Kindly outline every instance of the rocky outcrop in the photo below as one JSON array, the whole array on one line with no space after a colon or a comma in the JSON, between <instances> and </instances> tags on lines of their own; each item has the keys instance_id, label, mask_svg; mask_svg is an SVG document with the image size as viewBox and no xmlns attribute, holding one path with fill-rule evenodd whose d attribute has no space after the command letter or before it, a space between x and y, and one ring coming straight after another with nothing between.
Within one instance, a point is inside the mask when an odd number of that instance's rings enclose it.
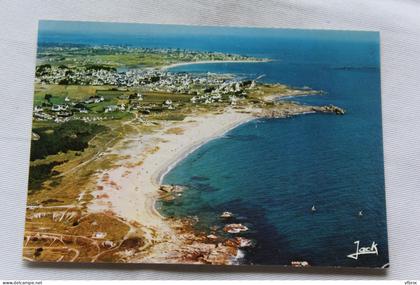
<instances>
[{"instance_id":1,"label":"rocky outcrop","mask_svg":"<svg viewBox=\"0 0 420 285\"><path fill-rule=\"evenodd\" d=\"M326 105L328 106L314 107L313 106L313 110L316 112L327 113L334 113L337 115L343 115L345 114L345 110L339 107L332 105Z\"/></svg>"},{"instance_id":2,"label":"rocky outcrop","mask_svg":"<svg viewBox=\"0 0 420 285\"><path fill-rule=\"evenodd\" d=\"M327 113L339 115L345 115L345 110L339 107L333 105L319 106L312 106L302 105L294 103L289 104L284 104L276 105L272 107L263 109L259 114L256 114L257 117L268 118L285 118L303 114L314 113L318 112L319 113Z\"/></svg>"},{"instance_id":3,"label":"rocky outcrop","mask_svg":"<svg viewBox=\"0 0 420 285\"><path fill-rule=\"evenodd\" d=\"M223 212L220 216L220 218L226 219L234 217L232 216L234 215L230 212L227 211Z\"/></svg>"},{"instance_id":4,"label":"rocky outcrop","mask_svg":"<svg viewBox=\"0 0 420 285\"><path fill-rule=\"evenodd\" d=\"M212 231L209 233L197 231L194 227L198 221L198 217L189 217L181 219L168 218L169 223L176 233L176 239L162 242L155 245L158 256L152 254L151 259L139 259L143 262L187 264L202 264L223 265L236 264L236 258L238 254L238 250L241 246L245 245L243 241L232 238L227 238Z\"/></svg>"},{"instance_id":5,"label":"rocky outcrop","mask_svg":"<svg viewBox=\"0 0 420 285\"><path fill-rule=\"evenodd\" d=\"M249 228L244 225L240 224L228 224L222 229L226 232L231 233L238 233L247 231L248 229Z\"/></svg>"},{"instance_id":6,"label":"rocky outcrop","mask_svg":"<svg viewBox=\"0 0 420 285\"><path fill-rule=\"evenodd\" d=\"M229 241L232 241L235 247L240 248L252 247L254 245L252 241L252 240L242 237L236 237L233 239Z\"/></svg>"},{"instance_id":7,"label":"rocky outcrop","mask_svg":"<svg viewBox=\"0 0 420 285\"><path fill-rule=\"evenodd\" d=\"M294 267L308 267L311 265L306 261L291 261L291 266Z\"/></svg>"},{"instance_id":8,"label":"rocky outcrop","mask_svg":"<svg viewBox=\"0 0 420 285\"><path fill-rule=\"evenodd\" d=\"M176 185L162 185L159 187L160 193L160 199L162 199L164 201L172 201L176 199L177 197L181 197L184 189L182 186Z\"/></svg>"},{"instance_id":9,"label":"rocky outcrop","mask_svg":"<svg viewBox=\"0 0 420 285\"><path fill-rule=\"evenodd\" d=\"M167 193L180 193L184 190L182 186L176 185L161 185L159 188L160 191Z\"/></svg>"}]
</instances>

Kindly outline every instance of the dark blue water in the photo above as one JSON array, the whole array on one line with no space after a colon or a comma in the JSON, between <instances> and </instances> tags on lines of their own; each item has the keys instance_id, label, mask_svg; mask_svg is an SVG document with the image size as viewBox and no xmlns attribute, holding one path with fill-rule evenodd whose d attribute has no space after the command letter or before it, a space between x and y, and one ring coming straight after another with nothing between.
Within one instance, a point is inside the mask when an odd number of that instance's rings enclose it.
<instances>
[{"instance_id":1,"label":"dark blue water","mask_svg":"<svg viewBox=\"0 0 420 285\"><path fill-rule=\"evenodd\" d=\"M237 221L249 226L250 231L242 235L255 240L256 246L246 252L245 263L266 264L289 264L293 260L307 260L312 265L345 266L381 266L388 262L385 205L380 97L379 36L375 33L278 30L270 29L248 29L143 25L100 26L108 24L68 24L61 22L41 22L40 42L126 45L163 48L181 48L235 53L273 59L273 62L253 64L204 64L179 67L171 71L232 73L250 78L265 75L261 80L267 82L278 82L301 87L306 86L327 92L324 96L303 97L294 100L313 105L334 104L347 110L344 116L317 114L304 115L286 119L257 120L243 125L204 145L180 163L164 178L164 183L185 184L188 188L181 197L172 202L160 202L159 206L165 215L178 217L199 216L198 230L207 230L212 225L224 226L217 216L227 210L235 213ZM364 255L355 260L345 257L356 250L353 242L359 240L362 246L369 246L374 240L378 245L379 255ZM316 206L317 212L311 213L312 205ZM363 216L358 216L359 210L363 210Z\"/></svg>"},{"instance_id":2,"label":"dark blue water","mask_svg":"<svg viewBox=\"0 0 420 285\"><path fill-rule=\"evenodd\" d=\"M388 262L384 190L379 69L337 70L327 66L289 65L278 64L278 81L298 86L308 85L328 92L326 96L304 97L297 100L309 104L334 104L346 109L346 116L314 114L285 119L261 120L250 122L231 131L223 137L206 144L182 162L164 178L164 182L187 185L189 189L182 198L171 204L163 204L164 213L168 215L199 215L208 225L221 223L213 217L218 213L228 210L242 217L240 221L246 224L254 231L243 236L256 239L258 245L247 254L248 262L260 264L289 264L291 260L307 260L313 265L350 266L381 266ZM380 256L367 255L355 260L345 257L354 251L356 239L366 246L374 241L379 244ZM274 81L274 73L266 76L267 81ZM310 213L311 206L316 205L317 213ZM358 210L363 210L363 217L358 216ZM207 69L217 68L209 65Z\"/></svg>"}]
</instances>

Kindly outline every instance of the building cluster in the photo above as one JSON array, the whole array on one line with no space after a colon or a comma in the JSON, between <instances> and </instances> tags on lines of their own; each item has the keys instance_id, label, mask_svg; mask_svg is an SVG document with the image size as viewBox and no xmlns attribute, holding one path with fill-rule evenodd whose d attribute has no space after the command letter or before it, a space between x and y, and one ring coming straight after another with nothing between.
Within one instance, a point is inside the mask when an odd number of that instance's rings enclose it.
<instances>
[{"instance_id":1,"label":"building cluster","mask_svg":"<svg viewBox=\"0 0 420 285\"><path fill-rule=\"evenodd\" d=\"M230 82L226 76L218 76L213 74L197 75L186 73L174 73L156 69L134 69L123 72L119 72L115 70L105 70L107 69L92 70L84 67L71 69L61 66L48 66L37 72L36 83L47 84L78 85L91 85L98 86L105 85L131 87L141 87L151 91L172 93L195 94L202 88L204 89L208 86L220 85L219 90L222 91L229 89L238 90L229 86Z\"/></svg>"},{"instance_id":2,"label":"building cluster","mask_svg":"<svg viewBox=\"0 0 420 285\"><path fill-rule=\"evenodd\" d=\"M239 80L226 75L206 74L175 73L154 69L135 69L122 72L101 69L91 70L83 68L76 69L70 69L63 67L53 67L49 66L43 68L37 75L37 82L47 84L62 84L63 82L81 85L115 85L119 87L137 87L149 93L187 94L191 95L190 102L194 104L207 104L227 102L234 106L240 98L245 97L250 89L255 88L255 80ZM103 96L95 95L81 101L73 101L66 97L63 104L51 104L48 98L41 106L34 106L34 119L39 120L52 120L60 122L75 118L77 112L85 120L102 119L91 116L90 106L106 101ZM155 103L143 103L144 96L139 93L128 94L124 93L117 97L126 103L103 105L103 110L92 113L106 113L140 111L147 114L156 109L174 110L177 106L169 96L159 105Z\"/></svg>"},{"instance_id":3,"label":"building cluster","mask_svg":"<svg viewBox=\"0 0 420 285\"><path fill-rule=\"evenodd\" d=\"M97 104L105 101L103 96L95 95L81 101L72 101L70 98L66 97L63 104L52 104L47 96L44 100L45 102L40 105L34 105L33 118L36 120L52 120L58 123L67 121L71 119L80 119L86 121L97 121L105 119L105 117L90 114L88 117L83 114L98 113L89 111L92 104ZM139 93L135 93L127 97L128 99L129 97L130 107L123 103L116 105L106 105L103 109L103 113L109 113L118 111L122 111L120 112L135 110L134 106L139 106L139 101L143 101L143 95Z\"/></svg>"},{"instance_id":4,"label":"building cluster","mask_svg":"<svg viewBox=\"0 0 420 285\"><path fill-rule=\"evenodd\" d=\"M254 88L256 84L254 80L242 81L231 80L229 81L225 81L220 84L215 86L211 88L207 88L207 89L203 91L210 91L208 92L204 92L200 95L193 96L190 101L194 104L199 104L197 103L205 104L209 104L217 102L222 102L223 98L227 97L229 101L232 105L236 105L236 103L241 97L245 97L247 95L247 91Z\"/></svg>"}]
</instances>

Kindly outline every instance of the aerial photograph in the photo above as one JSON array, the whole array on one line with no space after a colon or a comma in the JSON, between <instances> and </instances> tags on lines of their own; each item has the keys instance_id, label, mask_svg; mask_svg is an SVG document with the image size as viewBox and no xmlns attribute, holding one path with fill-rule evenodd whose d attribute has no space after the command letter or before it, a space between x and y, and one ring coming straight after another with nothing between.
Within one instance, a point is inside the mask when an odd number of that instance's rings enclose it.
<instances>
[{"instance_id":1,"label":"aerial photograph","mask_svg":"<svg viewBox=\"0 0 420 285\"><path fill-rule=\"evenodd\" d=\"M273 265L299 267L323 266L385 268L389 266L386 217L382 132L379 33L370 31L308 30L240 27L223 27L41 20L39 24L36 57L34 61L34 90L27 204L22 259L33 262L135 263L231 265Z\"/></svg>"}]
</instances>

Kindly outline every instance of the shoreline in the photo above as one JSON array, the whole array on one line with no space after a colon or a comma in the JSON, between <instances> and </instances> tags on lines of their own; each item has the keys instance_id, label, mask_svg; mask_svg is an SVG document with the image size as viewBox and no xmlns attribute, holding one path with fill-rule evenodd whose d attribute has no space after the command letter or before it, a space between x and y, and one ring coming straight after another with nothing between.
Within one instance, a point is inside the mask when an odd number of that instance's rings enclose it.
<instances>
[{"instance_id":1,"label":"shoreline","mask_svg":"<svg viewBox=\"0 0 420 285\"><path fill-rule=\"evenodd\" d=\"M273 60L267 59L263 59L261 60L208 60L189 62L182 62L165 65L159 69L167 71L166 70L177 67L190 65L201 64L213 64L232 63L259 63L270 62Z\"/></svg>"},{"instance_id":2,"label":"shoreline","mask_svg":"<svg viewBox=\"0 0 420 285\"><path fill-rule=\"evenodd\" d=\"M150 133L133 132L128 134L116 145L107 151L114 166L98 173L96 184L97 189L89 193L95 197L88 206L88 212L93 213L109 212L115 214L131 226L125 238L133 237L142 239L145 243L141 252L136 253L129 257L127 262L138 263L146 263L233 264L240 248L236 241L219 239L217 243L212 239L201 233L196 233L193 228L194 221L189 217L181 218L165 217L156 208L158 200L164 197L167 192L160 189L164 177L181 161L204 144L223 135L229 131L243 124L259 118L282 118L309 113L337 113L338 107L332 106L318 107L294 104L285 106L281 109L262 109L254 107L238 108L227 107L215 113L192 113L181 121L163 121L158 123L159 127ZM191 257L198 252L205 256L203 260L196 260ZM136 128L135 122L132 127Z\"/></svg>"},{"instance_id":3,"label":"shoreline","mask_svg":"<svg viewBox=\"0 0 420 285\"><path fill-rule=\"evenodd\" d=\"M209 114L200 116L188 117L183 121L188 121L188 119L196 119L194 123L200 120L196 126L192 126L188 131L191 135L186 134L178 135L170 135L174 138L182 136L190 138L199 134L202 129L203 133L193 140L188 141L189 144L184 146L181 142L172 141L175 146L176 150L171 157L161 155L165 150L159 150L150 156L156 155L152 158L159 158L161 163L160 167L156 167L155 163L152 172L149 168L146 172L150 173L147 178L152 184L156 190L157 194L164 178L173 168L192 153L205 144L224 135L231 130L239 126L258 118L252 114L240 113L233 110L228 110L221 114L213 115ZM160 197L156 195L152 208L159 216L164 218L156 208L156 203ZM189 124L186 122L181 122L181 126L184 123L184 125ZM148 169L148 165L143 164L144 167ZM216 126L212 129L210 125Z\"/></svg>"},{"instance_id":4,"label":"shoreline","mask_svg":"<svg viewBox=\"0 0 420 285\"><path fill-rule=\"evenodd\" d=\"M157 185L161 185L166 175L181 162L185 159L191 154L197 150L202 146L211 141L222 137L227 133L232 130L242 125L254 120L259 119L256 117L252 117L248 119L240 122L236 122L226 128L221 130L221 133L209 138L190 146L190 148L183 153L178 156L174 161L168 164L166 168L158 172L157 174L152 177Z\"/></svg>"},{"instance_id":5,"label":"shoreline","mask_svg":"<svg viewBox=\"0 0 420 285\"><path fill-rule=\"evenodd\" d=\"M186 117L182 122L168 122L162 123L162 128L150 134L143 135L139 133L129 135L122 141L120 146L112 149L113 154L128 157L117 161L118 167L102 171L98 176L97 184L100 189L92 192L93 197L107 197L105 198L96 198L89 206L89 212L93 213L98 212L110 211L122 218L130 224L137 224L131 229L131 234L137 234L144 237L148 250L130 258L130 262L152 263L165 262L172 262L179 263L191 249L186 245L192 241L199 244L199 248L206 248L207 255L211 252L217 252L216 256L224 261L215 261L225 263L234 262L231 258L232 247L224 246L216 248L214 243L204 241L202 237L195 236L188 225L184 225L181 220L165 217L157 210L156 205L162 194L159 189L164 176L180 162L193 152L206 143L223 135L234 128L257 118L255 114L258 110L254 109L244 109L236 110L229 108L218 114L196 114ZM173 128L182 128L182 134L174 134L167 131ZM172 252L177 252L177 259L173 261ZM143 143L139 144L140 139Z\"/></svg>"}]
</instances>

